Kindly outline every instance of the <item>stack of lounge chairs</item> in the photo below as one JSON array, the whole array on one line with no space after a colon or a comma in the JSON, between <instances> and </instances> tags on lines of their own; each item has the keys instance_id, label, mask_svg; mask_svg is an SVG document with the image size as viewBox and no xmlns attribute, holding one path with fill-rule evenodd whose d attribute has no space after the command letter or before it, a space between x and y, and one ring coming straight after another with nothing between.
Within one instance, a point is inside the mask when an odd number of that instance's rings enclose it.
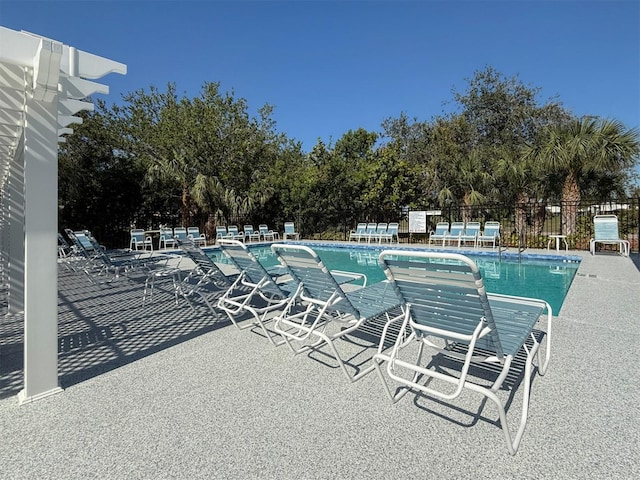
<instances>
[{"instance_id":1,"label":"stack of lounge chairs","mask_svg":"<svg viewBox=\"0 0 640 480\"><path fill-rule=\"evenodd\" d=\"M356 229L350 232L349 237L349 241L365 242L370 243L375 242L380 243L384 242L393 243L398 243L399 239L398 232L399 228L399 224L395 222L387 223L381 222L383 223L358 223Z\"/></svg>"},{"instance_id":2,"label":"stack of lounge chairs","mask_svg":"<svg viewBox=\"0 0 640 480\"><path fill-rule=\"evenodd\" d=\"M484 230L481 230L481 223L476 221L462 222L452 222L450 226L448 222L437 222L435 229L430 233L428 243L443 246L455 246L459 248L466 245L473 245L474 248L482 247L490 245L494 248L500 244L500 223L495 221L487 221L484 225Z\"/></svg>"}]
</instances>

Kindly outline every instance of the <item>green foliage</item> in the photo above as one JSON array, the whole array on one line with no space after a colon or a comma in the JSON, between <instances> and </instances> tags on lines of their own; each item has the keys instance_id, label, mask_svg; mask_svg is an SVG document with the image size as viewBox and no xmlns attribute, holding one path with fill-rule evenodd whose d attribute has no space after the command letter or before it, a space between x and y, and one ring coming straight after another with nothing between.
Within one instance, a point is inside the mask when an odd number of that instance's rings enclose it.
<instances>
[{"instance_id":1,"label":"green foliage","mask_svg":"<svg viewBox=\"0 0 640 480\"><path fill-rule=\"evenodd\" d=\"M507 78L489 66L468 79L464 89L453 92L458 111L427 120L410 119L404 114L382 121L382 131L349 130L331 146L320 141L305 155L299 143L276 131L272 105L264 105L252 116L246 100L230 92L221 92L219 83L205 82L198 97L178 96L175 84L169 84L164 92L154 87L125 95L123 104L107 109L101 101L95 114L84 114L85 122L60 150L60 225L126 232L130 225L157 227L159 223L190 225L265 223L278 230L285 221L294 221L304 237L316 234L323 239L340 238L359 221L398 221L402 209L430 205L437 209L461 204L461 215L476 215L480 204L538 202L559 197L571 176L582 191L597 196L615 194L621 196L630 190L633 169L638 159L638 133L610 120L573 120L557 100L538 101L540 89L523 84L517 77ZM544 217L532 218L528 219L543 228ZM598 149L581 140L591 136ZM536 245L544 243L542 237L529 239Z\"/></svg>"}]
</instances>

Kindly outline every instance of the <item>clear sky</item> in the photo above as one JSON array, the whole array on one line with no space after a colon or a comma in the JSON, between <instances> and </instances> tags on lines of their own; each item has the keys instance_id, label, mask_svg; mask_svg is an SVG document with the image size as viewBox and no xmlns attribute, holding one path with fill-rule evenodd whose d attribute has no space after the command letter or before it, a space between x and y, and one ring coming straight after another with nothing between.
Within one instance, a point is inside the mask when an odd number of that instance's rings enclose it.
<instances>
[{"instance_id":1,"label":"clear sky","mask_svg":"<svg viewBox=\"0 0 640 480\"><path fill-rule=\"evenodd\" d=\"M126 77L113 74L102 79L111 89L106 103L119 102L123 94L153 85L164 91L168 82L175 82L178 92L196 97L205 81L221 82L221 88L247 100L251 113L266 103L273 105L277 130L301 142L308 152L320 137L325 143L334 142L350 129L381 130L382 120L404 113L423 122L454 108L452 90L464 91L474 72L490 65L507 77L517 76L525 85L541 88L540 102L556 97L575 115L594 115L622 120L628 127L640 127L640 0L472 1L247 1L160 1L58 1L0 0L0 26L29 31L128 65Z\"/></svg>"}]
</instances>

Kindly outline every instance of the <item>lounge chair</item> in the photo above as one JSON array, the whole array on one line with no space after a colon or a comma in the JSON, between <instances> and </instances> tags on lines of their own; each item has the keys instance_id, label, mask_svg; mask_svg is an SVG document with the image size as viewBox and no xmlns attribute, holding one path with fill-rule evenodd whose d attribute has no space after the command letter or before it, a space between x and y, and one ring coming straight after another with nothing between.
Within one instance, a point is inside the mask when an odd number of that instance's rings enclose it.
<instances>
[{"instance_id":1,"label":"lounge chair","mask_svg":"<svg viewBox=\"0 0 640 480\"><path fill-rule=\"evenodd\" d=\"M460 236L459 241L460 245L472 243L475 249L477 245L478 236L480 232L481 226L480 222L471 221L465 224L464 230Z\"/></svg>"},{"instance_id":2,"label":"lounge chair","mask_svg":"<svg viewBox=\"0 0 640 480\"><path fill-rule=\"evenodd\" d=\"M183 240L176 238L176 243L186 257L193 261L194 267L184 279L180 283L177 287L179 292L187 301L191 307L189 298L195 294L202 298L211 311L215 314L214 306L209 297L222 292L229 288L236 279L236 274L227 274L221 270L209 256L189 238Z\"/></svg>"},{"instance_id":3,"label":"lounge chair","mask_svg":"<svg viewBox=\"0 0 640 480\"><path fill-rule=\"evenodd\" d=\"M73 231L65 228L65 233L72 243L74 250L80 259L73 269L82 270L93 284L101 285L110 283L124 275L133 280L132 273L136 274L139 278L147 279L154 272L165 268L167 262L170 257L166 256L154 256L152 251L149 257L143 258L129 250L125 251L119 250L107 252L95 239L89 231Z\"/></svg>"},{"instance_id":4,"label":"lounge chair","mask_svg":"<svg viewBox=\"0 0 640 480\"><path fill-rule=\"evenodd\" d=\"M260 239L260 233L259 231L255 231L252 225L244 225L244 229L243 232L245 241L259 241Z\"/></svg>"},{"instance_id":5,"label":"lounge chair","mask_svg":"<svg viewBox=\"0 0 640 480\"><path fill-rule=\"evenodd\" d=\"M187 229L184 227L175 227L174 230L174 239L181 241L185 241L188 240L188 236Z\"/></svg>"},{"instance_id":6,"label":"lounge chair","mask_svg":"<svg viewBox=\"0 0 640 480\"><path fill-rule=\"evenodd\" d=\"M441 242L444 247L444 243L445 237L449 231L449 222L437 222L435 230L430 233L428 244L430 247L432 241Z\"/></svg>"},{"instance_id":7,"label":"lounge chair","mask_svg":"<svg viewBox=\"0 0 640 480\"><path fill-rule=\"evenodd\" d=\"M276 238L279 239L279 233L272 230L268 228L269 227L265 224L260 224L259 227L259 234L263 241L275 241Z\"/></svg>"},{"instance_id":8,"label":"lounge chair","mask_svg":"<svg viewBox=\"0 0 640 480\"><path fill-rule=\"evenodd\" d=\"M287 268L297 286L281 314L276 317L274 328L284 339L288 346L294 354L317 349L323 345L327 344L341 369L350 382L357 381L375 368L372 364L351 376L336 348L334 340L350 334L358 329L368 320L374 317L385 315L399 305L399 298L387 282L382 282L352 291L345 292L336 281L317 254L310 248L302 245L274 244L270 247L277 256L280 263Z\"/></svg>"},{"instance_id":9,"label":"lounge chair","mask_svg":"<svg viewBox=\"0 0 640 480\"><path fill-rule=\"evenodd\" d=\"M272 319L276 312L283 309L291 292L286 290L280 285L276 283L276 279L286 272L281 269L275 272L267 270L247 248L245 244L237 240L221 239L217 243L231 262L241 273L234 282L217 301L217 307L225 312L231 321L238 329L243 330L249 328L259 327L270 342L276 346L281 345L284 340L276 341L277 334L267 328L266 323ZM249 313L253 317L253 321L246 323L241 321L240 317L245 313Z\"/></svg>"},{"instance_id":10,"label":"lounge chair","mask_svg":"<svg viewBox=\"0 0 640 480\"><path fill-rule=\"evenodd\" d=\"M228 234L226 226L216 226L216 240L226 238L228 237Z\"/></svg>"},{"instance_id":11,"label":"lounge chair","mask_svg":"<svg viewBox=\"0 0 640 480\"><path fill-rule=\"evenodd\" d=\"M145 231L142 229L132 229L130 232L130 250L145 250L149 249L149 250L153 251L153 246L152 237L145 235Z\"/></svg>"},{"instance_id":12,"label":"lounge chair","mask_svg":"<svg viewBox=\"0 0 640 480\"><path fill-rule=\"evenodd\" d=\"M243 233L240 233L238 227L235 225L231 225L227 227L227 231L228 233L226 238L229 239L235 240L244 241L245 237Z\"/></svg>"},{"instance_id":13,"label":"lounge chair","mask_svg":"<svg viewBox=\"0 0 640 480\"><path fill-rule=\"evenodd\" d=\"M362 237L365 233L367 224L365 223L358 223L356 229L351 231L349 237L349 241L354 240L360 242L360 241Z\"/></svg>"},{"instance_id":14,"label":"lounge chair","mask_svg":"<svg viewBox=\"0 0 640 480\"><path fill-rule=\"evenodd\" d=\"M294 240L299 240L299 234L300 233L296 232L295 227L293 222L285 222L284 227L283 240L288 240L286 239L290 238Z\"/></svg>"},{"instance_id":15,"label":"lounge chair","mask_svg":"<svg viewBox=\"0 0 640 480\"><path fill-rule=\"evenodd\" d=\"M386 232L380 236L379 240L391 243L395 240L396 243L399 243L399 237L398 233L399 229L399 224L394 222L388 224Z\"/></svg>"},{"instance_id":16,"label":"lounge chair","mask_svg":"<svg viewBox=\"0 0 640 480\"><path fill-rule=\"evenodd\" d=\"M191 239L196 245L201 246L207 246L206 238L206 234L200 232L198 227L193 226L187 228L187 237Z\"/></svg>"},{"instance_id":17,"label":"lounge chair","mask_svg":"<svg viewBox=\"0 0 640 480\"><path fill-rule=\"evenodd\" d=\"M446 244L450 245L454 242L457 243L457 247L460 247L461 237L464 231L464 222L452 222L449 231L445 234L443 242L443 246Z\"/></svg>"},{"instance_id":18,"label":"lounge chair","mask_svg":"<svg viewBox=\"0 0 640 480\"><path fill-rule=\"evenodd\" d=\"M552 314L550 305L543 300L486 293L480 271L475 263L463 255L451 253L388 250L379 254L386 276L404 303L404 311L386 325L381 340L381 346L391 325L401 323L400 332L408 328L410 333L397 336L394 347L386 352L379 351L374 357L374 363L389 399L395 403L411 389L447 402L459 396L464 388L484 395L496 405L509 452L515 455L526 427L533 362L537 357L539 374L544 375L549 361ZM497 394L512 368L524 369L524 375L521 382L523 401L520 423L514 437L509 432L504 404ZM483 379L479 381L469 373L472 364L482 372ZM546 317L546 334L535 328L538 321ZM391 391L386 376L400 384L399 389ZM435 355L430 357L424 353L424 346L434 349ZM540 345L545 344L545 359L540 359ZM417 359L415 349L406 347L418 343ZM486 375L491 375L492 384L488 387ZM517 355L527 358L514 362ZM451 368L458 371L450 374ZM386 361L386 369L381 368Z\"/></svg>"},{"instance_id":19,"label":"lounge chair","mask_svg":"<svg viewBox=\"0 0 640 480\"><path fill-rule=\"evenodd\" d=\"M175 240L173 236L173 228L164 227L160 229L159 249L165 249L170 247L175 249L176 245Z\"/></svg>"},{"instance_id":20,"label":"lounge chair","mask_svg":"<svg viewBox=\"0 0 640 480\"><path fill-rule=\"evenodd\" d=\"M369 243L373 237L374 238L376 234L377 230L377 223L367 223L366 229L364 233L362 234L361 235L361 239L365 240Z\"/></svg>"},{"instance_id":21,"label":"lounge chair","mask_svg":"<svg viewBox=\"0 0 640 480\"><path fill-rule=\"evenodd\" d=\"M600 243L604 245L618 245L620 249L620 255L629 256L630 245L628 240L620 238L618 227L618 219L616 215L594 215L594 238L590 239L590 251L593 256L595 253L596 244Z\"/></svg>"},{"instance_id":22,"label":"lounge chair","mask_svg":"<svg viewBox=\"0 0 640 480\"><path fill-rule=\"evenodd\" d=\"M481 247L490 242L493 248L500 245L500 223L496 221L487 221L484 225L484 229L478 236L477 241L477 245Z\"/></svg>"},{"instance_id":23,"label":"lounge chair","mask_svg":"<svg viewBox=\"0 0 640 480\"><path fill-rule=\"evenodd\" d=\"M380 243L387 232L388 224L384 222L382 222L377 224L376 230L374 234L373 235L369 237L369 241L374 240Z\"/></svg>"},{"instance_id":24,"label":"lounge chair","mask_svg":"<svg viewBox=\"0 0 640 480\"><path fill-rule=\"evenodd\" d=\"M62 235L61 233L58 233L58 258L63 259L69 257L73 251L71 245L67 241Z\"/></svg>"}]
</instances>

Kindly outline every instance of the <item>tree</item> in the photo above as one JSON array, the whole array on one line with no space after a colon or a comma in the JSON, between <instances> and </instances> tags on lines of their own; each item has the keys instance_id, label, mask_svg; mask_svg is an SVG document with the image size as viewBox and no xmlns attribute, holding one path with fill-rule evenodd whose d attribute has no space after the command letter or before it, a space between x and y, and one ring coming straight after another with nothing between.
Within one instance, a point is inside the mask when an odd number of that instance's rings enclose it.
<instances>
[{"instance_id":1,"label":"tree","mask_svg":"<svg viewBox=\"0 0 640 480\"><path fill-rule=\"evenodd\" d=\"M581 189L585 182L589 181L593 182L593 175L609 176L623 174L631 174L633 167L637 164L640 151L640 133L637 128L627 129L620 121L590 117L581 117L562 125L548 127L543 131L540 142L525 148L525 156L541 161L546 169L562 179L562 208L561 217L562 233L569 235L575 233L577 209L581 199Z\"/></svg>"},{"instance_id":2,"label":"tree","mask_svg":"<svg viewBox=\"0 0 640 480\"><path fill-rule=\"evenodd\" d=\"M74 127L74 134L68 137L65 143L60 144L58 193L59 205L59 228L84 229L89 229L104 243L110 246L121 246L122 238L126 236L130 226L141 215L142 193L140 186L144 176L144 168L137 161L121 154L119 137L103 101L96 101L96 112L79 112L84 122Z\"/></svg>"},{"instance_id":3,"label":"tree","mask_svg":"<svg viewBox=\"0 0 640 480\"><path fill-rule=\"evenodd\" d=\"M148 93L141 90L125 96L126 106L114 108L121 120L125 137L128 141L127 150L146 165L146 179L151 188L161 185L172 185L178 193L182 225L190 225L196 220L202 223L212 215L235 221L250 214L256 205L264 203L267 191L251 188L262 172L267 170L278 151L278 144L285 138L275 134L270 116L272 109L267 104L259 110L260 118L253 118L247 113L248 107L245 99L236 99L232 93L221 94L218 83L203 84L201 95L192 99L186 97L178 98L175 85L169 84L165 93L152 86Z\"/></svg>"}]
</instances>

